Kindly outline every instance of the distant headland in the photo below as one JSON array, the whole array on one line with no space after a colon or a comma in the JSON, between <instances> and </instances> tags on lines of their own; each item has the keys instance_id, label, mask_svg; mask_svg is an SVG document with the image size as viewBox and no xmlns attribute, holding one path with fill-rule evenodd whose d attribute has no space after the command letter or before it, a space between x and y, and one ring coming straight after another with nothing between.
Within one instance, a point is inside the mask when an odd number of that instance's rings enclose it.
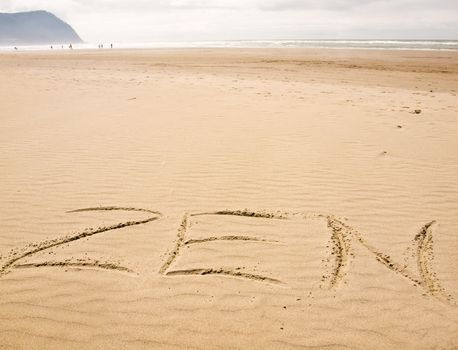
<instances>
[{"instance_id":1,"label":"distant headland","mask_svg":"<svg viewBox=\"0 0 458 350\"><path fill-rule=\"evenodd\" d=\"M81 39L74 29L68 24L49 12L40 10L40 11L23 12L15 13L0 13L0 45L22 45L45 44L57 44L82 43Z\"/></svg>"}]
</instances>

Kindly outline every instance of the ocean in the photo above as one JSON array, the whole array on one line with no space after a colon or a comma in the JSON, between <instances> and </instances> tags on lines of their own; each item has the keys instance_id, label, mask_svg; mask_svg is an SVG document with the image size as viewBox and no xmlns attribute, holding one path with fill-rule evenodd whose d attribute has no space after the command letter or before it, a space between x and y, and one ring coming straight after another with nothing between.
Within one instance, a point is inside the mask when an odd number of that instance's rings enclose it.
<instances>
[{"instance_id":1,"label":"ocean","mask_svg":"<svg viewBox=\"0 0 458 350\"><path fill-rule=\"evenodd\" d=\"M113 47L119 49L137 49L160 48L315 48L338 49L365 49L388 50L444 50L453 51L458 50L458 40L242 40L230 40L228 41L200 41L178 42L165 42L137 43L113 43ZM20 45L16 48L21 51L50 50L50 45L36 45L30 46ZM98 49L98 43L73 44L73 49L79 50ZM0 46L0 51L10 51L14 50L14 46ZM68 49L68 45L63 45L53 45L53 49L57 50ZM105 49L110 47L110 43L103 43Z\"/></svg>"}]
</instances>

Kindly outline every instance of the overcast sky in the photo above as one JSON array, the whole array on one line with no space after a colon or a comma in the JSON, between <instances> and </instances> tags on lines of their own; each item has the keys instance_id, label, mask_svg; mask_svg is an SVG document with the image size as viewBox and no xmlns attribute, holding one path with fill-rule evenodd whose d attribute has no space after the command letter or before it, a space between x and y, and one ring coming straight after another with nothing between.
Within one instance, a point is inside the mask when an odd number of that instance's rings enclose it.
<instances>
[{"instance_id":1,"label":"overcast sky","mask_svg":"<svg viewBox=\"0 0 458 350\"><path fill-rule=\"evenodd\" d=\"M71 24L86 42L99 42L103 41L126 42L249 39L289 39L350 38L447 39L458 39L458 0L0 0L0 12L11 12L41 9L48 10Z\"/></svg>"}]
</instances>

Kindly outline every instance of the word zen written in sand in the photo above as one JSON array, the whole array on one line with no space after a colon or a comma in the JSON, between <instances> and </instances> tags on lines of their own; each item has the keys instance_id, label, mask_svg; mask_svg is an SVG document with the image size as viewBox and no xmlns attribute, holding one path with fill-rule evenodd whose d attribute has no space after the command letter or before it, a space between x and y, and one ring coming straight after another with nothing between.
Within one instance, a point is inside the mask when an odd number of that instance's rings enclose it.
<instances>
[{"instance_id":1,"label":"word zen written in sand","mask_svg":"<svg viewBox=\"0 0 458 350\"><path fill-rule=\"evenodd\" d=\"M388 255L383 253L368 243L359 232L349 225L343 220L333 215L297 213L292 214L283 212L258 212L246 210L231 211L226 210L204 213L185 214L182 219L173 249L168 254L165 261L159 270L160 275L171 276L196 275L202 276L207 275L227 276L274 284L285 284L278 278L232 269L215 266L205 266L189 269L173 269L176 260L183 252L183 248L195 245L220 241L233 242L247 242L263 244L282 242L255 236L239 235L211 236L198 239L192 239L187 236L192 221L199 217L246 217L255 220L260 218L279 221L286 220L325 220L331 233L331 254L330 259L334 262L329 275L326 279L328 289L335 289L344 278L348 272L351 261L354 257L352 245L356 241L372 254L378 262L390 270L402 276L417 286L421 286L426 294L450 303L452 299L440 284L433 267L433 239L432 232L436 221L426 223L412 239L413 251L416 261L417 276L406 265L398 264ZM120 230L126 227L142 225L161 219L162 213L155 211L141 208L119 207L96 207L74 210L69 213L97 211L129 211L142 212L149 215L146 219L135 221L129 221L95 229L87 229L78 233L36 243L11 252L8 257L1 262L0 269L0 277L5 275L17 269L47 267L93 268L123 272L134 272L130 269L113 262L103 262L91 259L72 261L50 261L32 264L22 263L22 260L49 249L109 231Z\"/></svg>"}]
</instances>

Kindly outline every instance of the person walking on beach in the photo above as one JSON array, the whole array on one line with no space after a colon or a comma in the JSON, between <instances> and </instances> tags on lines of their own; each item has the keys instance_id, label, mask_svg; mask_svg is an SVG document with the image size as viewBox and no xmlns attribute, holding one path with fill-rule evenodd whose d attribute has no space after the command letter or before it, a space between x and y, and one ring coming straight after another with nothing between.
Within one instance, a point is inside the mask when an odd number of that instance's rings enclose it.
<instances>
[{"instance_id":1,"label":"person walking on beach","mask_svg":"<svg viewBox=\"0 0 458 350\"><path fill-rule=\"evenodd\" d=\"M73 48L72 44L70 44L69 47L70 50L74 49Z\"/></svg>"}]
</instances>

